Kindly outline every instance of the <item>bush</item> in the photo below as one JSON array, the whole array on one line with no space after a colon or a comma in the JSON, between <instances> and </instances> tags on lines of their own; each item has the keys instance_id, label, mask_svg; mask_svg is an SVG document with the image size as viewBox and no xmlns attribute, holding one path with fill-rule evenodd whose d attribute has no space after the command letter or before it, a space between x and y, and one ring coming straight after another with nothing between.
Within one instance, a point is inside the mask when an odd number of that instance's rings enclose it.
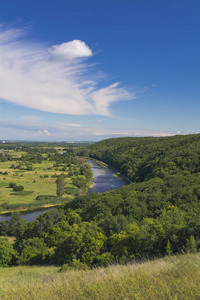
<instances>
[{"instance_id":1,"label":"bush","mask_svg":"<svg viewBox=\"0 0 200 300\"><path fill-rule=\"evenodd\" d=\"M13 191L23 191L24 190L24 186L20 185L19 186L15 185L13 188Z\"/></svg>"},{"instance_id":2,"label":"bush","mask_svg":"<svg viewBox=\"0 0 200 300\"><path fill-rule=\"evenodd\" d=\"M71 195L79 196L80 194L80 189L76 188L68 187L65 189L66 194Z\"/></svg>"},{"instance_id":3,"label":"bush","mask_svg":"<svg viewBox=\"0 0 200 300\"><path fill-rule=\"evenodd\" d=\"M9 184L9 188L14 188L16 185L16 183L10 182Z\"/></svg>"},{"instance_id":4,"label":"bush","mask_svg":"<svg viewBox=\"0 0 200 300\"><path fill-rule=\"evenodd\" d=\"M59 270L60 272L72 270L89 270L89 267L85 264L79 261L81 260L77 259L79 260L73 259L73 261L69 264L63 264L61 268Z\"/></svg>"},{"instance_id":5,"label":"bush","mask_svg":"<svg viewBox=\"0 0 200 300\"><path fill-rule=\"evenodd\" d=\"M40 178L44 178L44 179L49 177L48 174L44 174L46 175L41 175Z\"/></svg>"},{"instance_id":6,"label":"bush","mask_svg":"<svg viewBox=\"0 0 200 300\"><path fill-rule=\"evenodd\" d=\"M54 178L57 178L59 176L55 174L50 177Z\"/></svg>"},{"instance_id":7,"label":"bush","mask_svg":"<svg viewBox=\"0 0 200 300\"><path fill-rule=\"evenodd\" d=\"M36 198L36 200L49 200L50 196L48 195L38 195Z\"/></svg>"},{"instance_id":8,"label":"bush","mask_svg":"<svg viewBox=\"0 0 200 300\"><path fill-rule=\"evenodd\" d=\"M5 202L2 204L1 205L2 209L4 210L9 209L9 203Z\"/></svg>"}]
</instances>

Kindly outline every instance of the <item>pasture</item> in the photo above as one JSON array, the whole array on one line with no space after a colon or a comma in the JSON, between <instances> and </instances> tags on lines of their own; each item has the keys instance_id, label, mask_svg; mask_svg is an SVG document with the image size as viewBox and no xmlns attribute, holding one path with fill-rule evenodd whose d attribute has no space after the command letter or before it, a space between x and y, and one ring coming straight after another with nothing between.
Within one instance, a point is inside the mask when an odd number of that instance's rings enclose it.
<instances>
[{"instance_id":1,"label":"pasture","mask_svg":"<svg viewBox=\"0 0 200 300\"><path fill-rule=\"evenodd\" d=\"M62 202L63 197L58 199L56 195L56 185L55 181L56 179L55 175L59 175L64 172L59 168L54 166L55 165L55 161L44 160L40 163L33 164L33 170L20 169L16 169L16 165L21 163L19 158L23 155L26 155L26 152L20 151L7 150L6 153L12 157L12 160L7 161L3 162L0 161L0 209L1 213L5 211L14 210L22 210L28 208L34 208L43 206L47 206L47 204L52 204ZM13 191L13 189L9 187L9 183L13 183L24 187L24 191ZM35 200L40 195L49 195L50 197L48 201ZM67 181L66 187L74 187L71 183L71 178L66 177L66 183ZM63 173L68 174L68 169L66 166L66 171ZM65 197L74 197L71 195L65 195ZM46 154L43 154L44 159Z\"/></svg>"}]
</instances>

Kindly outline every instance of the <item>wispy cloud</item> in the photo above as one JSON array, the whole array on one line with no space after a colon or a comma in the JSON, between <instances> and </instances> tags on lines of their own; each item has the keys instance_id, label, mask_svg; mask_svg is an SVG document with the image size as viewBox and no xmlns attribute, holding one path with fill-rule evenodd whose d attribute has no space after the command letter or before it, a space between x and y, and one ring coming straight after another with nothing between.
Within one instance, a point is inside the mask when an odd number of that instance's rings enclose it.
<instances>
[{"instance_id":1,"label":"wispy cloud","mask_svg":"<svg viewBox=\"0 0 200 300\"><path fill-rule=\"evenodd\" d=\"M95 106L96 110L102 115L109 115L109 106L114 102L119 101L123 99L127 100L131 100L133 97L133 95L129 93L126 89L122 88L119 88L119 83L116 83L108 87L97 90L91 93L91 98L93 99Z\"/></svg>"},{"instance_id":2,"label":"wispy cloud","mask_svg":"<svg viewBox=\"0 0 200 300\"><path fill-rule=\"evenodd\" d=\"M192 132L184 132L156 131L141 129L121 128L99 128L98 125L90 128L87 124L79 123L62 123L56 122L51 124L47 124L44 122L36 122L30 121L29 123L25 122L17 121L19 122L0 122L0 131L3 127L1 139L6 140L14 139L17 140L32 140L71 141L75 140L86 141L84 140L96 141L101 140L107 138L128 136L132 137L153 136L157 137L164 136L170 136L178 134L189 134Z\"/></svg>"},{"instance_id":3,"label":"wispy cloud","mask_svg":"<svg viewBox=\"0 0 200 300\"><path fill-rule=\"evenodd\" d=\"M109 108L111 104L118 101L134 99L135 95L116 83L104 88L99 88L99 79L93 68L86 61L87 58L93 55L92 50L83 41L77 40L66 42L60 45L48 46L31 42L24 39L25 31L18 29L4 29L0 25L0 79L1 85L0 94L0 98L14 103L23 106L49 112L78 115L96 114L109 116L110 112Z\"/></svg>"}]
</instances>

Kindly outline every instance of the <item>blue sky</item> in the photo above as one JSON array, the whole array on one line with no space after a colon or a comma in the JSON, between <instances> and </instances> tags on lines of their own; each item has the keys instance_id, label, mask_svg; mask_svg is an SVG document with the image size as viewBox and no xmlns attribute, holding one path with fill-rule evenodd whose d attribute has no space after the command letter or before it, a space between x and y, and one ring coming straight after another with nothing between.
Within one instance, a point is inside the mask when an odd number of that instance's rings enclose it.
<instances>
[{"instance_id":1,"label":"blue sky","mask_svg":"<svg viewBox=\"0 0 200 300\"><path fill-rule=\"evenodd\" d=\"M0 140L85 141L96 141L111 137L134 136L165 136L200 132L200 90L199 85L200 57L200 20L200 0L101 0L39 0L0 0L0 134Z\"/></svg>"}]
</instances>

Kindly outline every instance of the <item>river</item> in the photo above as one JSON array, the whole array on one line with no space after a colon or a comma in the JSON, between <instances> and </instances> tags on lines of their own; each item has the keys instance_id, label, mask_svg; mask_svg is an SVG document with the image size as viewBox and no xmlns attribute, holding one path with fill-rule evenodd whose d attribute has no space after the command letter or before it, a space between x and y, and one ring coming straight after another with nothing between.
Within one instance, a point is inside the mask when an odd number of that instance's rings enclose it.
<instances>
[{"instance_id":1,"label":"river","mask_svg":"<svg viewBox=\"0 0 200 300\"><path fill-rule=\"evenodd\" d=\"M115 189L125 185L125 182L121 179L115 175L115 174L113 171L106 167L102 166L95 161L91 160L89 160L87 161L91 164L93 173L94 175L94 186L87 192L89 193L94 192L101 193Z\"/></svg>"},{"instance_id":2,"label":"river","mask_svg":"<svg viewBox=\"0 0 200 300\"><path fill-rule=\"evenodd\" d=\"M92 169L94 177L94 184L92 188L87 192L89 193L94 192L101 193L118 188L126 184L124 183L126 182L122 181L119 177L117 177L113 171L106 167L102 166L95 161L91 160L88 160L88 161L92 167ZM39 215L44 213L54 208L50 208L46 209L44 208L42 209L35 210L33 211L21 212L21 216L22 218L27 220L28 221L34 221ZM9 214L0 215L0 221L9 220L10 218Z\"/></svg>"}]
</instances>

